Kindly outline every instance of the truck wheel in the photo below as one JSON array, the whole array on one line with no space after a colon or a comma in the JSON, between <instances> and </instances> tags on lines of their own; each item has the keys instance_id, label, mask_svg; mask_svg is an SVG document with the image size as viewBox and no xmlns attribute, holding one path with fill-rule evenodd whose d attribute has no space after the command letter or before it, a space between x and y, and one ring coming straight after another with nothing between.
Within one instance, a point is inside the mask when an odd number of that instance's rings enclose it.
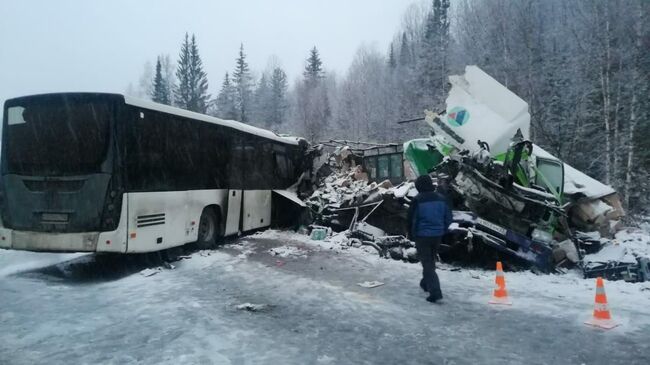
<instances>
[{"instance_id":1,"label":"truck wheel","mask_svg":"<svg viewBox=\"0 0 650 365\"><path fill-rule=\"evenodd\" d=\"M214 210L210 207L204 209L201 215L198 228L198 235L197 244L198 248L203 249L208 249L212 248L216 245L217 239L219 235L219 220L217 215Z\"/></svg>"}]
</instances>

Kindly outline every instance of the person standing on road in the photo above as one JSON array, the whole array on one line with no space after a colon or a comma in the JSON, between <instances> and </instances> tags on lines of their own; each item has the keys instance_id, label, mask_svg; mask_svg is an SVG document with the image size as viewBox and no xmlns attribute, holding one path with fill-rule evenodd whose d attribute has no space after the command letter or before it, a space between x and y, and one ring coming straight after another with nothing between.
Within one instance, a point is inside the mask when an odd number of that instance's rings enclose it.
<instances>
[{"instance_id":1,"label":"person standing on road","mask_svg":"<svg viewBox=\"0 0 650 365\"><path fill-rule=\"evenodd\" d=\"M418 195L412 199L408 212L409 235L410 239L415 241L418 256L423 268L423 276L419 286L430 294L425 300L435 302L443 298L438 277L435 271L435 258L442 239L452 221L452 217L450 208L445 197L436 192L431 179L429 175L423 175L416 179L415 186L418 191Z\"/></svg>"}]
</instances>

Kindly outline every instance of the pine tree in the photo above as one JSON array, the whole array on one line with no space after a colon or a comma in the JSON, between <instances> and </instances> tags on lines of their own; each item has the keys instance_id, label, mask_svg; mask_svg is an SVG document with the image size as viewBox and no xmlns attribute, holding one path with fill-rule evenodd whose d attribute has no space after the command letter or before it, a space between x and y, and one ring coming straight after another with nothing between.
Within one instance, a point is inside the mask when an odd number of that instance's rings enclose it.
<instances>
[{"instance_id":1,"label":"pine tree","mask_svg":"<svg viewBox=\"0 0 650 365\"><path fill-rule=\"evenodd\" d=\"M153 82L151 98L155 102L163 104L170 105L170 97L169 93L168 84L164 78L162 73L161 58L158 56L156 64L155 76Z\"/></svg>"},{"instance_id":2,"label":"pine tree","mask_svg":"<svg viewBox=\"0 0 650 365\"><path fill-rule=\"evenodd\" d=\"M240 47L239 56L236 60L236 67L233 76L233 81L236 92L236 97L235 102L238 112L237 120L245 123L249 121L250 106L252 97L252 79L244 51L243 42Z\"/></svg>"},{"instance_id":3,"label":"pine tree","mask_svg":"<svg viewBox=\"0 0 650 365\"><path fill-rule=\"evenodd\" d=\"M165 84L167 94L169 99L168 105L172 105L174 102L173 97L175 85L175 75L173 62L168 54L162 54L158 57L160 57L161 69L161 73L166 85Z\"/></svg>"},{"instance_id":4,"label":"pine tree","mask_svg":"<svg viewBox=\"0 0 650 365\"><path fill-rule=\"evenodd\" d=\"M324 78L324 72L322 68L322 64L316 46L310 52L305 69L303 82L298 85L296 92L297 96L297 104L296 111L299 120L302 124L304 134L312 141L316 141L320 139L327 128L331 114L327 85L323 82Z\"/></svg>"},{"instance_id":5,"label":"pine tree","mask_svg":"<svg viewBox=\"0 0 650 365\"><path fill-rule=\"evenodd\" d=\"M440 76L442 79L440 85L442 97L446 94L447 82L446 80L449 72L448 57L450 34L450 22L448 14L450 5L450 0L441 0L439 11L439 42L439 46L437 51L440 59Z\"/></svg>"},{"instance_id":6,"label":"pine tree","mask_svg":"<svg viewBox=\"0 0 650 365\"><path fill-rule=\"evenodd\" d=\"M411 53L409 45L408 38L406 32L403 32L402 34L400 51L399 60L399 65L403 67L404 67L410 64L411 57Z\"/></svg>"},{"instance_id":7,"label":"pine tree","mask_svg":"<svg viewBox=\"0 0 650 365\"><path fill-rule=\"evenodd\" d=\"M389 50L388 58L387 62L390 69L394 69L396 66L396 59L395 59L393 43L391 42Z\"/></svg>"},{"instance_id":8,"label":"pine tree","mask_svg":"<svg viewBox=\"0 0 650 365\"><path fill-rule=\"evenodd\" d=\"M284 122L287 109L288 109L287 93L288 87L287 75L281 68L277 67L273 69L270 83L271 103L271 108L269 122L269 127L276 127L280 125Z\"/></svg>"},{"instance_id":9,"label":"pine tree","mask_svg":"<svg viewBox=\"0 0 650 365\"><path fill-rule=\"evenodd\" d=\"M208 83L207 76L202 67L202 62L200 58L195 36L193 34L190 42L187 32L181 48L176 74L179 84L175 91L175 99L177 106L192 111L203 113L207 111L209 96L207 93Z\"/></svg>"},{"instance_id":10,"label":"pine tree","mask_svg":"<svg viewBox=\"0 0 650 365\"><path fill-rule=\"evenodd\" d=\"M310 87L314 87L323 79L324 75L322 68L322 62L319 55L317 48L314 46L310 51L310 55L307 60L307 64L305 68L304 75L305 80Z\"/></svg>"},{"instance_id":11,"label":"pine tree","mask_svg":"<svg viewBox=\"0 0 650 365\"><path fill-rule=\"evenodd\" d=\"M230 80L229 74L226 72L222 86L220 91L217 97L215 102L217 110L217 116L224 119L232 120L236 120L238 117L238 111L235 102L235 97L236 91Z\"/></svg>"},{"instance_id":12,"label":"pine tree","mask_svg":"<svg viewBox=\"0 0 650 365\"><path fill-rule=\"evenodd\" d=\"M258 84L254 94L254 116L251 120L251 124L254 124L259 126L266 127L269 125L270 112L271 104L271 98L269 81L267 81L267 75L263 73Z\"/></svg>"},{"instance_id":13,"label":"pine tree","mask_svg":"<svg viewBox=\"0 0 650 365\"><path fill-rule=\"evenodd\" d=\"M419 94L420 106L430 108L440 102L444 95L448 73L446 61L449 35L449 25L448 16L449 0L433 0L432 8L426 19L424 36L419 53L418 61L416 66L417 74L417 79L419 83Z\"/></svg>"}]
</instances>

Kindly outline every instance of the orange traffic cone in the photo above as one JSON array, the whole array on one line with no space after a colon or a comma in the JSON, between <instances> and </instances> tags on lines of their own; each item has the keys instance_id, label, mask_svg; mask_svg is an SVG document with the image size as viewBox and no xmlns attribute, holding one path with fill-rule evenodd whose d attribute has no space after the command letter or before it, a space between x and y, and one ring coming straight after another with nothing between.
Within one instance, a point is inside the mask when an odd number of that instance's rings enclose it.
<instances>
[{"instance_id":1,"label":"orange traffic cone","mask_svg":"<svg viewBox=\"0 0 650 365\"><path fill-rule=\"evenodd\" d=\"M489 303L489 304L512 305L511 301L509 300L508 295L506 288L505 279L501 262L500 261L496 263L496 277L495 281L496 287L493 292L493 296Z\"/></svg>"},{"instance_id":2,"label":"orange traffic cone","mask_svg":"<svg viewBox=\"0 0 650 365\"><path fill-rule=\"evenodd\" d=\"M593 318L585 322L585 324L606 329L610 329L619 325L613 321L612 321L610 313L608 308L607 299L604 287L604 283L602 277L598 277L596 283L595 305L593 313Z\"/></svg>"}]
</instances>

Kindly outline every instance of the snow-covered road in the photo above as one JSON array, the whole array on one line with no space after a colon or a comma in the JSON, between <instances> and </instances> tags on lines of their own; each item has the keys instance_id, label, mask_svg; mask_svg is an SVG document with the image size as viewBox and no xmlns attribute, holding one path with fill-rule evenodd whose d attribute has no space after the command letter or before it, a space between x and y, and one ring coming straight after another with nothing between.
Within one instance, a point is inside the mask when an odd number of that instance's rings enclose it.
<instances>
[{"instance_id":1,"label":"snow-covered road","mask_svg":"<svg viewBox=\"0 0 650 365\"><path fill-rule=\"evenodd\" d=\"M487 305L495 273L476 270L453 271L447 265L439 272L446 301L441 305L428 303L418 286L420 265L381 259L360 249L342 250L326 242L314 242L292 233L270 231L241 239L218 250L198 252L175 264L177 268L146 277L137 273L114 280L69 279L71 266L66 263L34 270L72 257L0 251L0 364L95 364L99 363L186 364L407 364L646 364L650 362L650 284L605 282L613 317L623 325L607 332L583 325L593 309L594 280L583 280L573 274L558 276L536 276L530 273L505 273L513 304L512 308L497 308ZM243 303L264 304L264 309L252 312L236 308ZM386 284L372 289L359 287L358 282L378 280ZM92 269L93 261L79 266Z\"/></svg>"}]
</instances>

